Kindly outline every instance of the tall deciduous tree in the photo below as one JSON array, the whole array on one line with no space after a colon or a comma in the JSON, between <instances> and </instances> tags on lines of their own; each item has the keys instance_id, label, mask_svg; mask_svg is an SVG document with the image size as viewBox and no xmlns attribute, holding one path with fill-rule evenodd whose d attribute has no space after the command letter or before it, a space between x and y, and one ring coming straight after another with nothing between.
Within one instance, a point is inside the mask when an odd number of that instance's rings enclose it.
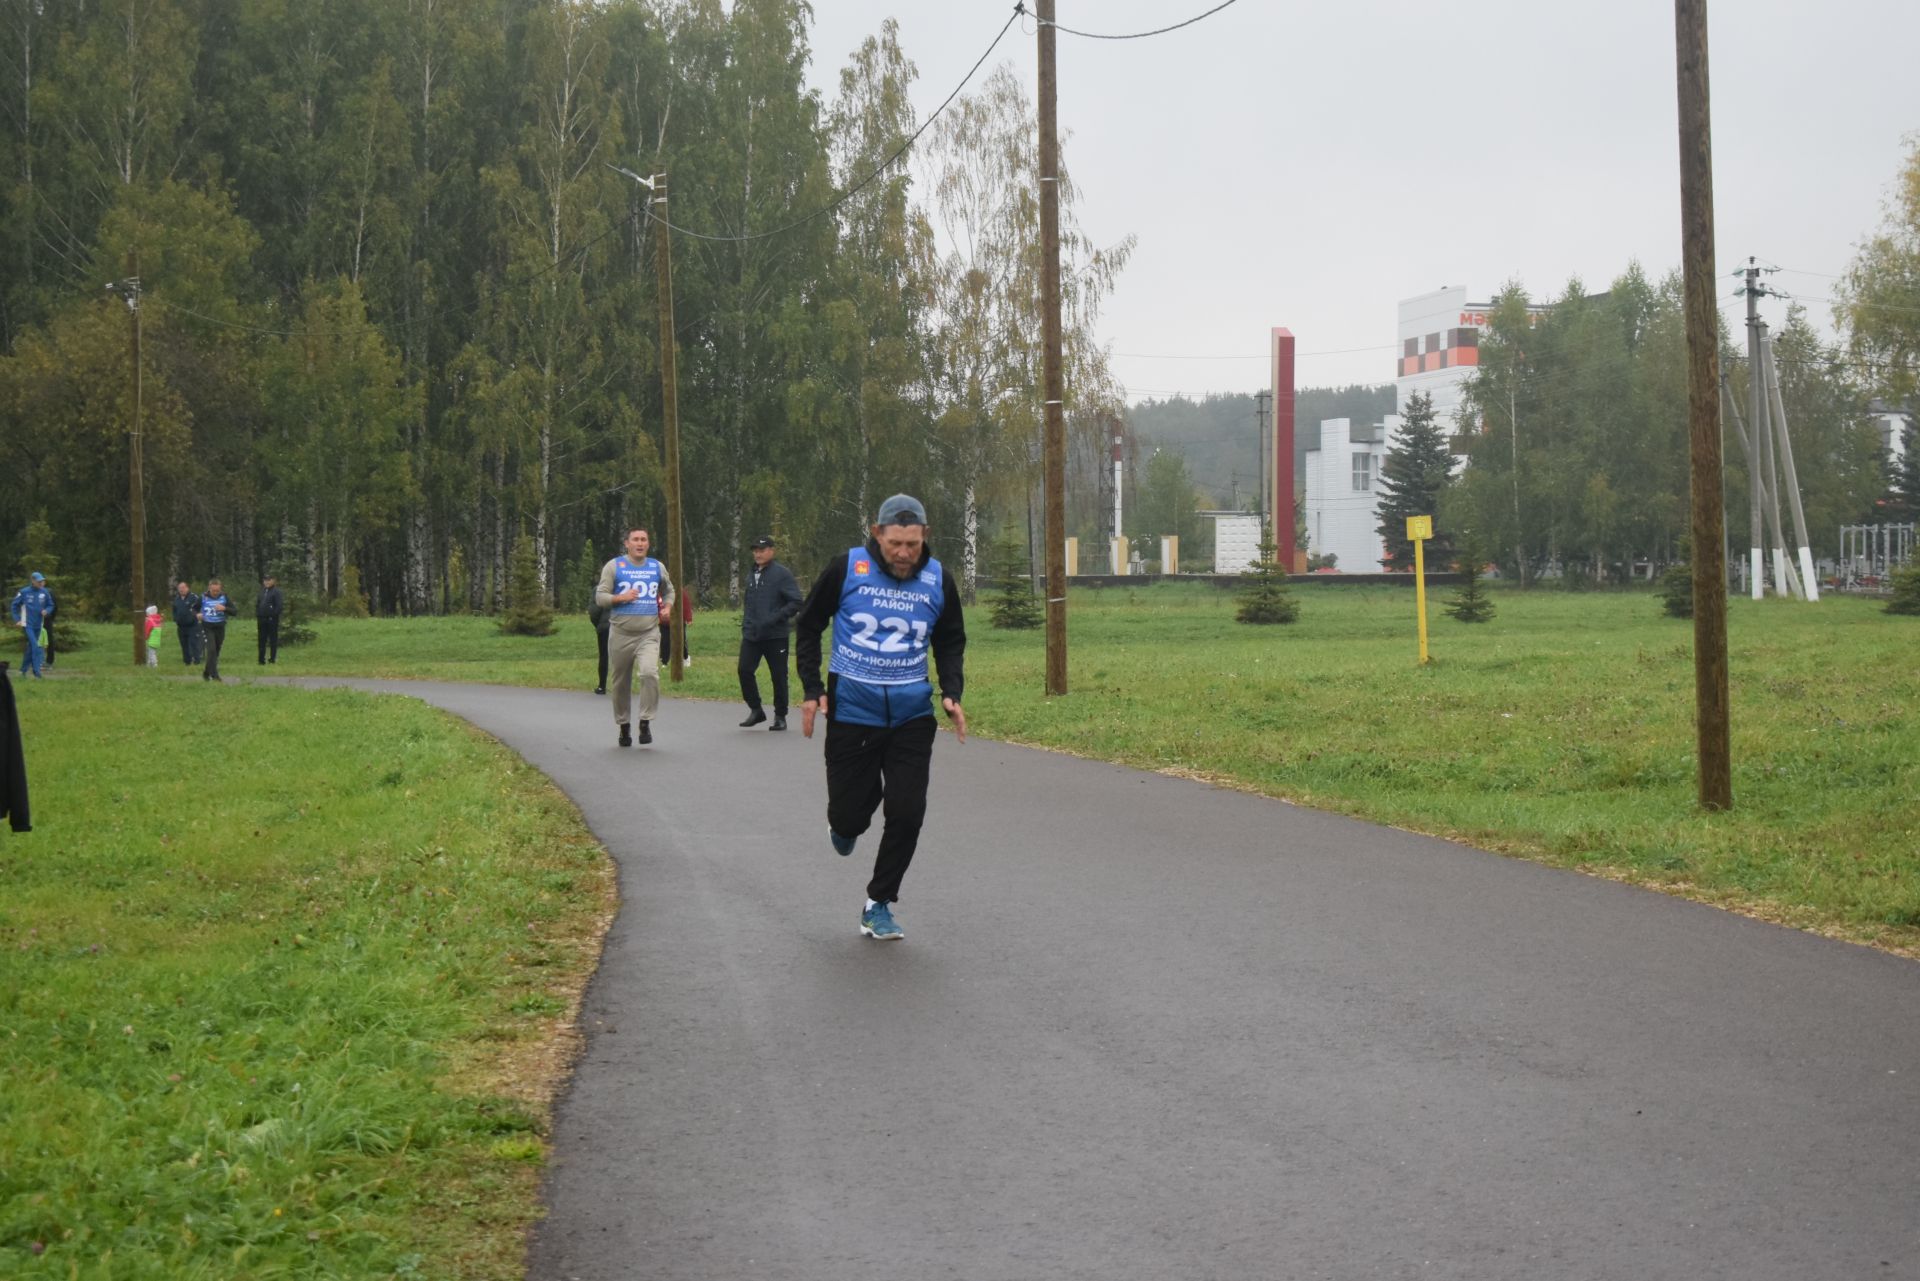
<instances>
[{"instance_id":1,"label":"tall deciduous tree","mask_svg":"<svg viewBox=\"0 0 1920 1281\"><path fill-rule=\"evenodd\" d=\"M997 67L977 93L958 98L932 129L935 223L944 248L935 279L931 369L938 431L957 492L947 496L963 527L962 580L971 585L977 562L979 515L983 502L1014 499L1036 482L1042 423L1041 279L1038 173L1032 106L1011 70ZM1132 236L1104 249L1093 245L1074 217L1075 191L1063 162L1059 174L1062 342L1068 420L1104 441L1104 422L1120 403L1092 326L1133 249Z\"/></svg>"},{"instance_id":2,"label":"tall deciduous tree","mask_svg":"<svg viewBox=\"0 0 1920 1281\"><path fill-rule=\"evenodd\" d=\"M1896 179L1880 230L1864 243L1836 290L1835 319L1847 334L1852 354L1872 363L1875 388L1895 403L1905 403L1920 392L1920 134L1909 136L1909 153Z\"/></svg>"}]
</instances>

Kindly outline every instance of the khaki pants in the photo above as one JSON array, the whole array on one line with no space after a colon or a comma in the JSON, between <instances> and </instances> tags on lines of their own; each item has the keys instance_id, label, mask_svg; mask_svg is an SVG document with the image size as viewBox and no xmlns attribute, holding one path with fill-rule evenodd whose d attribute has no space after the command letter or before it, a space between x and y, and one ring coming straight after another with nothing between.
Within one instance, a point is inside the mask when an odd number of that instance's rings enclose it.
<instances>
[{"instance_id":1,"label":"khaki pants","mask_svg":"<svg viewBox=\"0 0 1920 1281\"><path fill-rule=\"evenodd\" d=\"M641 615L616 615L611 619L609 646L612 705L616 724L630 724L631 695L637 666L640 689L639 720L650 721L656 712L659 699L659 648L661 635L657 618Z\"/></svg>"}]
</instances>

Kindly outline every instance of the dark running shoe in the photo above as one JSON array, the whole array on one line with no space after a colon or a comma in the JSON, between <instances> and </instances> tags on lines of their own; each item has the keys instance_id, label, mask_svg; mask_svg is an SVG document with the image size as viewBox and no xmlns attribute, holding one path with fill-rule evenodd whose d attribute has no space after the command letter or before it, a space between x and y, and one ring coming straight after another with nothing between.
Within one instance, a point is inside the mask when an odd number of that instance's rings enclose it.
<instances>
[{"instance_id":1,"label":"dark running shoe","mask_svg":"<svg viewBox=\"0 0 1920 1281\"><path fill-rule=\"evenodd\" d=\"M890 941L903 939L903 929L893 920L888 903L877 903L863 911L860 927L861 933L878 941Z\"/></svg>"}]
</instances>

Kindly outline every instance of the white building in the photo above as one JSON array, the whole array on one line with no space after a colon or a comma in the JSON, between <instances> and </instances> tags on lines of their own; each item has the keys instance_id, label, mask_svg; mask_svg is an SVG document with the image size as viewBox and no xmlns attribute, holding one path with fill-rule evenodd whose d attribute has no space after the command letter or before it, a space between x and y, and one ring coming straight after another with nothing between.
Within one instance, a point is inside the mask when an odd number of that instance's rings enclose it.
<instances>
[{"instance_id":1,"label":"white building","mask_svg":"<svg viewBox=\"0 0 1920 1281\"><path fill-rule=\"evenodd\" d=\"M1320 424L1320 447L1305 453L1305 499L1309 554L1324 556L1332 553L1337 559L1336 568L1349 573L1381 573L1384 545L1377 529L1378 480L1383 459L1396 442L1400 415L1388 415L1383 424L1355 424L1348 418L1325 420Z\"/></svg>"},{"instance_id":2,"label":"white building","mask_svg":"<svg viewBox=\"0 0 1920 1281\"><path fill-rule=\"evenodd\" d=\"M1424 394L1431 398L1436 422L1447 436L1470 434L1478 425L1457 422L1465 386L1479 367L1481 335L1494 304L1471 300L1466 287L1446 287L1401 301L1398 310L1398 352L1396 358L1396 412L1380 424L1355 426L1345 419L1322 422L1320 449L1307 451L1305 459L1306 518L1310 553L1337 555L1337 568L1350 572L1380 572L1384 549L1377 528L1378 480L1383 459L1396 442L1401 417L1413 395ZM1538 306L1529 309L1536 316L1545 310Z\"/></svg>"},{"instance_id":3,"label":"white building","mask_svg":"<svg viewBox=\"0 0 1920 1281\"><path fill-rule=\"evenodd\" d=\"M1904 457L1906 429L1914 424L1914 417L1910 411L1889 405L1883 401L1875 399L1868 405L1868 413L1878 432L1881 446L1890 462Z\"/></svg>"}]
</instances>

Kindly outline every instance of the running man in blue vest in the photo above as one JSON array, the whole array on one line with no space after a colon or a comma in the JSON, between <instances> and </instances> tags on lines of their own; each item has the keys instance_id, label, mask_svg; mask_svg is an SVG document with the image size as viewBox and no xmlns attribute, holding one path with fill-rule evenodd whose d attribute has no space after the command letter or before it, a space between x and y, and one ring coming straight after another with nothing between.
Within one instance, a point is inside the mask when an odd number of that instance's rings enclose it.
<instances>
[{"instance_id":1,"label":"running man in blue vest","mask_svg":"<svg viewBox=\"0 0 1920 1281\"><path fill-rule=\"evenodd\" d=\"M648 555L651 540L646 528L630 528L625 539L626 554L609 561L603 568L595 590L595 603L609 610L613 709L618 729L618 746L632 746L631 697L636 666L640 680L638 742L652 743L651 722L658 707L659 695L660 620L663 614L670 618L676 595L665 565Z\"/></svg>"},{"instance_id":2,"label":"running man in blue vest","mask_svg":"<svg viewBox=\"0 0 1920 1281\"><path fill-rule=\"evenodd\" d=\"M924 817L936 723L928 671L929 649L937 669L940 701L962 743L966 738L966 719L962 706L965 631L957 587L926 544L926 511L917 499L900 493L884 501L868 542L834 559L821 574L797 618L797 663L805 698L801 708L803 736L811 738L817 716L825 714L829 839L837 854L849 856L883 804L884 823L860 924L861 933L878 941L900 940L904 934L890 912L916 848ZM826 683L820 682L821 634L832 626Z\"/></svg>"},{"instance_id":3,"label":"running man in blue vest","mask_svg":"<svg viewBox=\"0 0 1920 1281\"><path fill-rule=\"evenodd\" d=\"M28 584L17 592L10 603L10 620L24 629L25 647L22 663L23 670L31 672L35 679L43 679L44 651L40 640L43 628L50 628L55 605L51 592L46 588L44 575L36 571L31 574Z\"/></svg>"},{"instance_id":4,"label":"running man in blue vest","mask_svg":"<svg viewBox=\"0 0 1920 1281\"><path fill-rule=\"evenodd\" d=\"M232 608L230 600L225 596L221 579L211 578L201 596L200 622L205 645L205 664L202 675L204 680L223 683L219 670L219 661L225 637L228 618Z\"/></svg>"}]
</instances>

